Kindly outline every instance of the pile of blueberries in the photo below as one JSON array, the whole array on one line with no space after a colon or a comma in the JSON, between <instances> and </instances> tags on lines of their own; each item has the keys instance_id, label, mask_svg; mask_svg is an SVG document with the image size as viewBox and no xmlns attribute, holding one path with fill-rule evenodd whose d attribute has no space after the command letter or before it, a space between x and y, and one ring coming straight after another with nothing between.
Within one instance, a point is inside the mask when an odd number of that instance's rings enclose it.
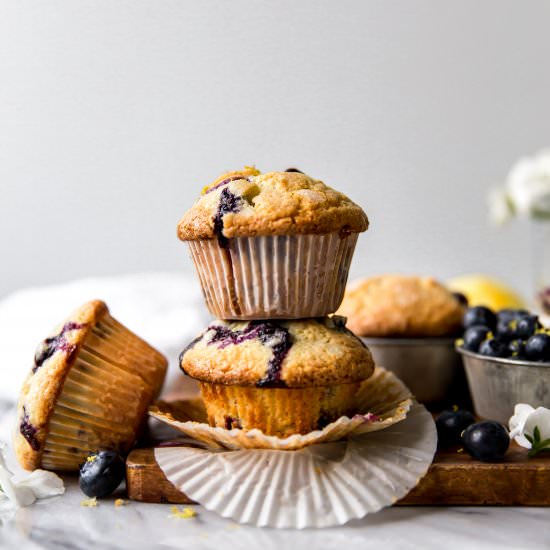
<instances>
[{"instance_id":1,"label":"pile of blueberries","mask_svg":"<svg viewBox=\"0 0 550 550\"><path fill-rule=\"evenodd\" d=\"M517 309L503 309L496 313L484 306L475 306L467 309L463 321L464 330L462 347L466 350L478 353L484 356L541 362L550 362L550 335L542 326L537 316L525 310Z\"/></svg>"}]
</instances>

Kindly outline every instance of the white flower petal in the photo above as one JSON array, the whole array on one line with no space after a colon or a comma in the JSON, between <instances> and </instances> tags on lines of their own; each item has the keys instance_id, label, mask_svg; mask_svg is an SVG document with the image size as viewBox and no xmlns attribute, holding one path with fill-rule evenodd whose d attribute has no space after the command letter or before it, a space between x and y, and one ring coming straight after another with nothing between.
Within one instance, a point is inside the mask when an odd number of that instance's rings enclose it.
<instances>
[{"instance_id":1,"label":"white flower petal","mask_svg":"<svg viewBox=\"0 0 550 550\"><path fill-rule=\"evenodd\" d=\"M514 415L510 418L508 423L510 432L510 438L514 438L517 436L522 436L526 419L535 409L531 406L527 404L520 403L515 405L514 410Z\"/></svg>"},{"instance_id":2,"label":"white flower petal","mask_svg":"<svg viewBox=\"0 0 550 550\"><path fill-rule=\"evenodd\" d=\"M31 490L37 499L41 499L63 494L65 491L63 480L58 476L52 472L41 470L35 470L25 479L17 484L17 488L27 488Z\"/></svg>"},{"instance_id":3,"label":"white flower petal","mask_svg":"<svg viewBox=\"0 0 550 550\"><path fill-rule=\"evenodd\" d=\"M529 414L525 422L523 432L528 434L533 435L535 427L539 428L541 440L550 439L550 410L543 407L539 407Z\"/></svg>"},{"instance_id":4,"label":"white flower petal","mask_svg":"<svg viewBox=\"0 0 550 550\"><path fill-rule=\"evenodd\" d=\"M490 220L494 223L500 225L508 221L513 217L514 213L511 200L505 189L495 187L489 191L488 199L489 215Z\"/></svg>"}]
</instances>

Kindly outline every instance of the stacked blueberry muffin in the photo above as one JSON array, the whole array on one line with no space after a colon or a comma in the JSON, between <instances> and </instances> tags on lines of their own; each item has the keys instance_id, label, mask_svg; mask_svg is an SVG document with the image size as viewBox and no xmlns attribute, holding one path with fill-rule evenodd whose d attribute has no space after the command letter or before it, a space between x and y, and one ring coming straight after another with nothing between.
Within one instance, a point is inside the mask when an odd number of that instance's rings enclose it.
<instances>
[{"instance_id":1,"label":"stacked blueberry muffin","mask_svg":"<svg viewBox=\"0 0 550 550\"><path fill-rule=\"evenodd\" d=\"M332 316L341 303L358 234L368 228L368 220L363 210L344 195L299 171L261 173L254 168L228 172L203 189L202 195L178 224L178 238L188 242L209 310L217 319L182 351L179 364L185 373L199 381L210 424L228 429L261 429L264 433L284 437L321 428L341 416L355 413L354 397L361 383L372 374L374 366L370 351L345 327L345 318Z\"/></svg>"}]
</instances>

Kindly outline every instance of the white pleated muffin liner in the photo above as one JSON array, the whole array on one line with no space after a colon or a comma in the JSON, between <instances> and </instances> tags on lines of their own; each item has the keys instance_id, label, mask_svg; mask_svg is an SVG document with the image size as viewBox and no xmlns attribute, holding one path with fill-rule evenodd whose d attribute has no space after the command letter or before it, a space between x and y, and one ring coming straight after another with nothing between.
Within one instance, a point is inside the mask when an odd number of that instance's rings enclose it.
<instances>
[{"instance_id":1,"label":"white pleated muffin liner","mask_svg":"<svg viewBox=\"0 0 550 550\"><path fill-rule=\"evenodd\" d=\"M274 235L232 238L227 240L227 247L221 247L217 239L189 241L191 255L198 273L207 307L214 317L221 319L289 319L325 316L337 310L342 300L358 233L353 233L343 236L339 233L326 234L294 235Z\"/></svg>"},{"instance_id":2,"label":"white pleated muffin liner","mask_svg":"<svg viewBox=\"0 0 550 550\"><path fill-rule=\"evenodd\" d=\"M435 426L431 414L421 405L415 402L406 419L382 431L354 436L340 441L315 445L296 451L253 449L216 451L187 447L155 448L155 459L168 480L190 498L210 510L240 523L277 528L318 528L339 525L378 511L404 497L426 473L433 459L437 441Z\"/></svg>"},{"instance_id":3,"label":"white pleated muffin liner","mask_svg":"<svg viewBox=\"0 0 550 550\"><path fill-rule=\"evenodd\" d=\"M227 429L220 427L213 427L208 424L204 403L199 399L171 402L159 401L149 408L150 415L201 442L210 449L271 449L288 451L300 449L315 444L340 440L345 437L382 430L404 419L412 404L412 398L409 390L394 374L380 367L376 367L372 376L361 384L356 397L356 407L359 412L352 417L343 416L323 428L304 434L295 434L285 438L264 434L261 430Z\"/></svg>"}]
</instances>

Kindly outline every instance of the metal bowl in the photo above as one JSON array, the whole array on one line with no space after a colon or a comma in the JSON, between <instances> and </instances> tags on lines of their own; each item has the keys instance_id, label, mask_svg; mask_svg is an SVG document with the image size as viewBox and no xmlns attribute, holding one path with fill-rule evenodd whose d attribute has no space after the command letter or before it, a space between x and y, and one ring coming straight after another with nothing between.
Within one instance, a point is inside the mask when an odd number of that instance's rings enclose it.
<instances>
[{"instance_id":1,"label":"metal bowl","mask_svg":"<svg viewBox=\"0 0 550 550\"><path fill-rule=\"evenodd\" d=\"M451 388L455 386L456 379L463 375L460 359L455 350L454 343L454 338L375 338L363 337L362 339L371 351L376 363L393 372L400 378L421 403L439 403L451 400Z\"/></svg>"},{"instance_id":2,"label":"metal bowl","mask_svg":"<svg viewBox=\"0 0 550 550\"><path fill-rule=\"evenodd\" d=\"M507 424L509 419L512 415L515 404L520 403L527 403L534 407L541 406L550 408L550 363L539 363L501 358L494 358L485 356L465 350L457 346L457 350L462 356L475 413L482 418L494 420Z\"/></svg>"}]
</instances>

